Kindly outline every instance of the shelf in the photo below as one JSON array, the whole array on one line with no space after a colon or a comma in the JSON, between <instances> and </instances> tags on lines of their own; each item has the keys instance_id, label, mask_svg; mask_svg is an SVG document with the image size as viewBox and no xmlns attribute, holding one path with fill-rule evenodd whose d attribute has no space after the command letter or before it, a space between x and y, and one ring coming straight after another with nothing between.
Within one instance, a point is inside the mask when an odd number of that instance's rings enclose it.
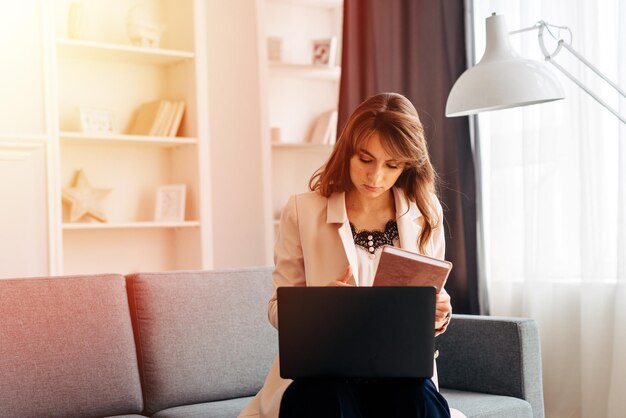
<instances>
[{"instance_id":1,"label":"shelf","mask_svg":"<svg viewBox=\"0 0 626 418\"><path fill-rule=\"evenodd\" d=\"M198 141L197 138L179 137L144 136L137 135L117 134L94 134L79 132L72 132L64 131L59 134L61 139L65 141L82 142L120 144L138 144L159 147L174 147L182 145L197 145Z\"/></svg>"},{"instance_id":2,"label":"shelf","mask_svg":"<svg viewBox=\"0 0 626 418\"><path fill-rule=\"evenodd\" d=\"M332 67L311 65L274 62L269 62L270 75L277 75L297 77L302 77L325 80L336 81L340 81L341 71L340 67L336 66Z\"/></svg>"},{"instance_id":3,"label":"shelf","mask_svg":"<svg viewBox=\"0 0 626 418\"><path fill-rule=\"evenodd\" d=\"M11 141L16 140L33 141L37 141L42 142L47 140L47 134L33 134L17 133L13 134L9 133L0 133L0 140L7 140Z\"/></svg>"},{"instance_id":4,"label":"shelf","mask_svg":"<svg viewBox=\"0 0 626 418\"><path fill-rule=\"evenodd\" d=\"M108 229L143 229L166 228L195 228L200 226L199 221L183 221L181 222L121 222L99 223L63 223L62 226L63 230L85 230Z\"/></svg>"},{"instance_id":5,"label":"shelf","mask_svg":"<svg viewBox=\"0 0 626 418\"><path fill-rule=\"evenodd\" d=\"M64 39L59 39L57 42L60 54L67 57L119 61L126 63L148 64L155 65L169 65L173 64L194 58L194 53L186 51L140 47L129 45L107 43L91 41Z\"/></svg>"},{"instance_id":6,"label":"shelf","mask_svg":"<svg viewBox=\"0 0 626 418\"><path fill-rule=\"evenodd\" d=\"M297 5L315 7L333 9L343 7L343 0L271 0L274 2L279 3L283 3Z\"/></svg>"},{"instance_id":7,"label":"shelf","mask_svg":"<svg viewBox=\"0 0 626 418\"><path fill-rule=\"evenodd\" d=\"M335 144L314 144L302 142L298 142L288 143L283 142L283 143L271 143L273 149L290 149L313 150L331 150Z\"/></svg>"}]
</instances>

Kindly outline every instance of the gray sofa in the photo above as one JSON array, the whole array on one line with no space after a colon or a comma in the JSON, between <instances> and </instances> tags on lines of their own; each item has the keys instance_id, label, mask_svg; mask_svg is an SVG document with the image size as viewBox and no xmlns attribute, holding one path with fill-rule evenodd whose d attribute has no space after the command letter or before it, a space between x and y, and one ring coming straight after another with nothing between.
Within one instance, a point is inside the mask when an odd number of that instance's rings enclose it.
<instances>
[{"instance_id":1,"label":"gray sofa","mask_svg":"<svg viewBox=\"0 0 626 418\"><path fill-rule=\"evenodd\" d=\"M266 304L271 291L271 268L253 268L215 271L140 273L124 277L117 274L0 280L0 417L135 417L148 416L159 418L235 417L260 387L277 350L277 334L267 321ZM544 417L538 335L534 322L523 319L480 317L455 315L447 332L438 339L440 385L451 406L460 409L469 417Z\"/></svg>"}]
</instances>

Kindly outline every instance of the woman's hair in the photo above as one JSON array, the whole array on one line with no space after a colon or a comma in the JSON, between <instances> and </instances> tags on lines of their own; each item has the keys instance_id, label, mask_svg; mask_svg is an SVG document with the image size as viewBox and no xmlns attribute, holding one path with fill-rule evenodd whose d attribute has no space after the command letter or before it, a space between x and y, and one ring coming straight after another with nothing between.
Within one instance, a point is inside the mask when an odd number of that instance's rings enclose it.
<instances>
[{"instance_id":1,"label":"woman's hair","mask_svg":"<svg viewBox=\"0 0 626 418\"><path fill-rule=\"evenodd\" d=\"M423 216L424 223L418 242L419 249L423 252L434 228L441 222L433 196L436 192L436 174L430 161L423 127L416 110L409 100L400 94L392 93L380 93L369 98L360 104L349 118L327 162L313 174L309 182L309 188L328 198L334 192L347 192L353 188L349 170L351 158L358 153L362 146L374 133L378 133L383 149L399 163L404 163L403 171L394 186L402 189L408 199L416 203Z\"/></svg>"}]
</instances>

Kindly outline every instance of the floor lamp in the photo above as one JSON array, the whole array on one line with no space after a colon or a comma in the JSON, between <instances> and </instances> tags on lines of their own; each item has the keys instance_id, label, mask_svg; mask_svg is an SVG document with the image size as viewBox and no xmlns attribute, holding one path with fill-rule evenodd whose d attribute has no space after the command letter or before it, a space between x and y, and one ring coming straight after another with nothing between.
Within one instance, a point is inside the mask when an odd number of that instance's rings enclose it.
<instances>
[{"instance_id":1,"label":"floor lamp","mask_svg":"<svg viewBox=\"0 0 626 418\"><path fill-rule=\"evenodd\" d=\"M564 99L563 91L557 78L544 63L520 57L511 47L504 16L494 14L486 18L486 50L480 62L463 73L456 82L449 94L446 107L446 117L471 115L484 111L503 109ZM552 34L550 28L564 29L570 32L569 28L557 26L541 21L533 26L515 31L509 34L538 30L539 46L547 62L553 65L593 98L617 117L622 123L626 124L626 115L621 115L563 67L552 59L564 49L568 51L616 90L624 98L626 94L619 86L609 79L573 48L570 43L558 38L558 45L552 53L547 50L544 40L545 32Z\"/></svg>"}]
</instances>

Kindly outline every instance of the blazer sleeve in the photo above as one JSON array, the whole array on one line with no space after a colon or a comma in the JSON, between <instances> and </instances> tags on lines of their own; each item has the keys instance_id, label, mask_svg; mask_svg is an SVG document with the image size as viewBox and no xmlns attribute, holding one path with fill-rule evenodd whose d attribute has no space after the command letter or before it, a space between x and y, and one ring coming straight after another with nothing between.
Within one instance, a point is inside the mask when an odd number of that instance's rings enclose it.
<instances>
[{"instance_id":1,"label":"blazer sleeve","mask_svg":"<svg viewBox=\"0 0 626 418\"><path fill-rule=\"evenodd\" d=\"M437 209L438 225L433 229L431 237L432 249L432 257L440 259L445 259L445 238L443 218L443 212L441 204L438 199L434 196L435 204Z\"/></svg>"},{"instance_id":2,"label":"blazer sleeve","mask_svg":"<svg viewBox=\"0 0 626 418\"><path fill-rule=\"evenodd\" d=\"M280 220L274 254L275 269L272 275L273 287L273 292L268 304L268 319L273 326L278 330L277 296L276 289L281 286L305 286L305 275L303 255L298 224L297 203L296 196L292 196L289 200L282 212Z\"/></svg>"}]
</instances>

